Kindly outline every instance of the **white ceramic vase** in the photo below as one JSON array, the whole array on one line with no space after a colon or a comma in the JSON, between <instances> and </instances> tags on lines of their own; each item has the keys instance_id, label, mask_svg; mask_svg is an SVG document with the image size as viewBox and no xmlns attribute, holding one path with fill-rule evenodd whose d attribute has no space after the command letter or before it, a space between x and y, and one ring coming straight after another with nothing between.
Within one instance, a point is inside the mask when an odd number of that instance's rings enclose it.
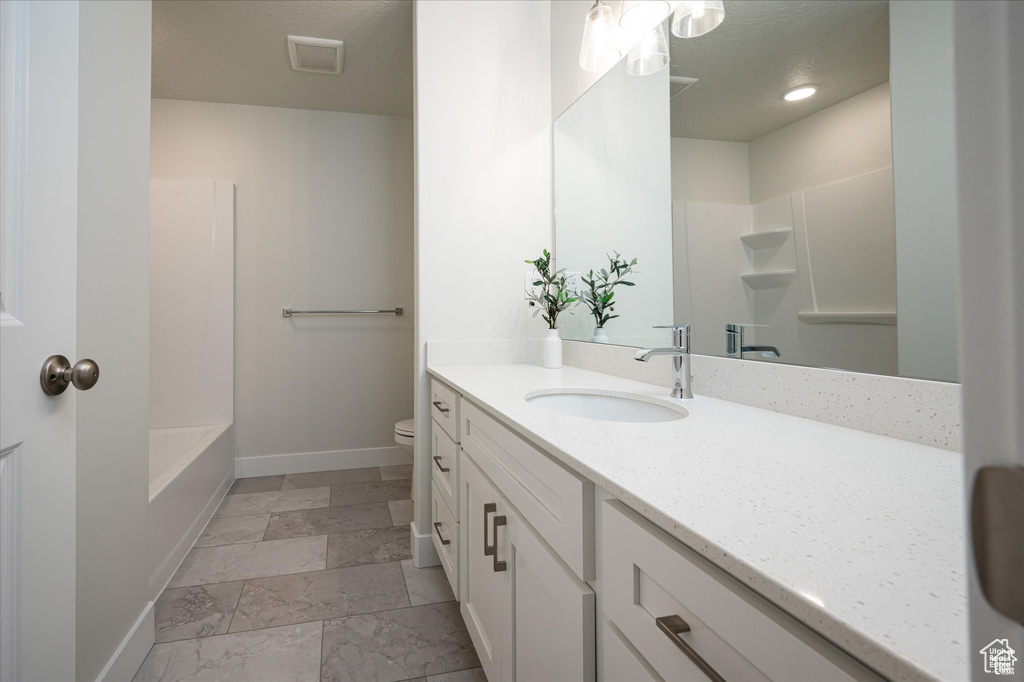
<instances>
[{"instance_id":1,"label":"white ceramic vase","mask_svg":"<svg viewBox=\"0 0 1024 682\"><path fill-rule=\"evenodd\" d=\"M609 343L609 338L604 328L602 327L596 327L593 334L592 338L592 342L599 343Z\"/></svg>"},{"instance_id":2,"label":"white ceramic vase","mask_svg":"<svg viewBox=\"0 0 1024 682\"><path fill-rule=\"evenodd\" d=\"M549 329L543 343L543 367L553 369L562 368L562 342L557 329Z\"/></svg>"}]
</instances>

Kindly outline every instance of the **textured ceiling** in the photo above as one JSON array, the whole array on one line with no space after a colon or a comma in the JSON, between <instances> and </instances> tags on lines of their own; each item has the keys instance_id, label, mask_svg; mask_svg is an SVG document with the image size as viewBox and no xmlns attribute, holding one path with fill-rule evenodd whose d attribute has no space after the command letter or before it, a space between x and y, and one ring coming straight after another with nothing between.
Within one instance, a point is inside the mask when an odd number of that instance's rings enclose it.
<instances>
[{"instance_id":1,"label":"textured ceiling","mask_svg":"<svg viewBox=\"0 0 1024 682\"><path fill-rule=\"evenodd\" d=\"M154 0L153 9L152 97L294 108L410 116L413 112L412 0ZM292 71L285 40L290 35L344 40L344 71L339 76Z\"/></svg>"},{"instance_id":2,"label":"textured ceiling","mask_svg":"<svg viewBox=\"0 0 1024 682\"><path fill-rule=\"evenodd\" d=\"M725 0L725 21L716 29L700 37L685 39L671 37L671 75L694 77L699 81L672 101L671 116L672 136L747 142L889 80L888 2L879 0ZM799 102L785 102L781 95L792 87L810 82L818 86L817 95Z\"/></svg>"}]
</instances>

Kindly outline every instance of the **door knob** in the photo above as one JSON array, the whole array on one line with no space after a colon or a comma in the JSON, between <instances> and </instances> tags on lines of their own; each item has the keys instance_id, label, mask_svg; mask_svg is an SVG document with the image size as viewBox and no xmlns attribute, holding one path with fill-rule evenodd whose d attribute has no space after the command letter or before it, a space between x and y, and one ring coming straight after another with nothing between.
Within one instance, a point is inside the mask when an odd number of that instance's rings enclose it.
<instances>
[{"instance_id":1,"label":"door knob","mask_svg":"<svg viewBox=\"0 0 1024 682\"><path fill-rule=\"evenodd\" d=\"M47 395L58 395L64 392L70 383L80 390L89 390L97 383L99 376L99 368L96 362L90 359L83 359L72 366L66 357L59 355L51 355L44 363L40 375L40 381L43 392Z\"/></svg>"}]
</instances>

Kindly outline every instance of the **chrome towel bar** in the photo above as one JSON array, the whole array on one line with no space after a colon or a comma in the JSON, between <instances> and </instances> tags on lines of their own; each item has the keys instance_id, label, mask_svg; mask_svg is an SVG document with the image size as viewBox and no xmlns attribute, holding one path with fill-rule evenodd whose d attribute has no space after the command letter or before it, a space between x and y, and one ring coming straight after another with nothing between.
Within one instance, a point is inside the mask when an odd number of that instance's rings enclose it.
<instances>
[{"instance_id":1,"label":"chrome towel bar","mask_svg":"<svg viewBox=\"0 0 1024 682\"><path fill-rule=\"evenodd\" d=\"M399 307L392 309L366 310L294 310L290 308L282 308L282 316L287 318L296 315L319 315L342 314L393 314L397 316L403 315L403 308Z\"/></svg>"}]
</instances>

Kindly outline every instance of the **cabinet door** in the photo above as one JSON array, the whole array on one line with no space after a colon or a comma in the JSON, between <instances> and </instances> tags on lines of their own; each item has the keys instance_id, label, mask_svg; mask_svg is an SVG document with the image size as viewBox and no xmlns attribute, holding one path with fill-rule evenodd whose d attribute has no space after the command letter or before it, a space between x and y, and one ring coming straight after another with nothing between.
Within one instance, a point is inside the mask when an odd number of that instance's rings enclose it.
<instances>
[{"instance_id":1,"label":"cabinet door","mask_svg":"<svg viewBox=\"0 0 1024 682\"><path fill-rule=\"evenodd\" d=\"M511 588L506 594L506 607L512 612L502 620L505 626L502 666L502 680L519 682L588 681L595 680L595 607L594 594L587 584L581 581L523 519L510 503L503 499L499 508L508 525L499 528L498 558L506 561Z\"/></svg>"},{"instance_id":2,"label":"cabinet door","mask_svg":"<svg viewBox=\"0 0 1024 682\"><path fill-rule=\"evenodd\" d=\"M460 473L460 504L461 512L459 569L461 612L489 682L499 682L501 678L502 620L508 614L504 611L508 584L508 571L495 571L495 556L485 553L485 547L493 547L496 542L494 531L494 519L499 513L500 494L468 456L461 452Z\"/></svg>"}]
</instances>

